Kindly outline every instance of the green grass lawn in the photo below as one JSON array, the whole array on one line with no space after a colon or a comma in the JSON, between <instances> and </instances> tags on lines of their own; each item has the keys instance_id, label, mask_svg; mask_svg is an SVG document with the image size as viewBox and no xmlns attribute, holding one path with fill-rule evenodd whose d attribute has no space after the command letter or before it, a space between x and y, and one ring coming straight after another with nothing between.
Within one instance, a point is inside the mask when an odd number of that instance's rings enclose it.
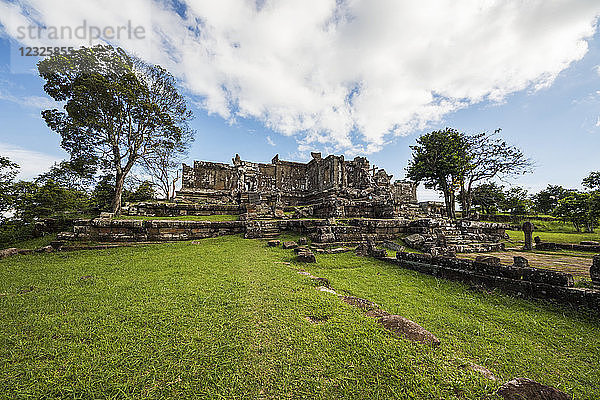
<instances>
[{"instance_id":1,"label":"green grass lawn","mask_svg":"<svg viewBox=\"0 0 600 400\"><path fill-rule=\"evenodd\" d=\"M550 232L534 231L533 236L539 236L542 241L560 243L578 243L582 241L600 241L600 233L578 233L574 232L570 233L560 232ZM522 245L524 242L524 234L522 231L508 230L507 231L511 241Z\"/></svg>"},{"instance_id":2,"label":"green grass lawn","mask_svg":"<svg viewBox=\"0 0 600 400\"><path fill-rule=\"evenodd\" d=\"M202 240L199 245L186 242L104 250L18 256L0 260L0 398L266 398L379 399L400 398L433 399L497 399L493 393L502 382L520 376L555 386L581 399L597 398L600 393L600 320L571 309L469 290L465 285L440 280L368 258L358 258L352 254L318 255L318 264L295 264L292 251L265 247L265 242L231 236ZM389 311L415 320L442 340L441 346L434 348L393 337L360 311L340 301L335 295L314 290L314 282L294 271L299 267L330 280L336 290L370 299ZM470 362L488 367L501 381L495 383L465 367ZM321 318L326 322L313 325L306 316Z\"/></svg>"},{"instance_id":3,"label":"green grass lawn","mask_svg":"<svg viewBox=\"0 0 600 400\"><path fill-rule=\"evenodd\" d=\"M52 241L56 240L57 234L49 234L41 237L20 241L14 242L9 243L0 245L0 249L5 248L13 247L21 249L34 249L46 246L48 246Z\"/></svg>"},{"instance_id":4,"label":"green grass lawn","mask_svg":"<svg viewBox=\"0 0 600 400\"><path fill-rule=\"evenodd\" d=\"M238 220L238 215L216 215L202 216L188 215L172 217L160 217L138 216L132 216L122 215L114 219L146 220L173 220L196 221L233 221Z\"/></svg>"}]
</instances>

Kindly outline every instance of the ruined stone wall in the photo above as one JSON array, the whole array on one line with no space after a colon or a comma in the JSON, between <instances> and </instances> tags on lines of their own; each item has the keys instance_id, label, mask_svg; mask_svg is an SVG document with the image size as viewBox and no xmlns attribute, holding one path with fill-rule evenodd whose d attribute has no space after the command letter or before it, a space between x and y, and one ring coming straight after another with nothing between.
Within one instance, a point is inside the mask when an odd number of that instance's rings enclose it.
<instances>
[{"instance_id":1,"label":"ruined stone wall","mask_svg":"<svg viewBox=\"0 0 600 400\"><path fill-rule=\"evenodd\" d=\"M125 206L123 209L123 215L141 216L162 217L191 216L229 215L238 215L246 212L246 208L242 206L234 204L216 204L204 203L200 204L190 203L170 203L148 202L142 202Z\"/></svg>"},{"instance_id":2,"label":"ruined stone wall","mask_svg":"<svg viewBox=\"0 0 600 400\"><path fill-rule=\"evenodd\" d=\"M190 168L184 164L182 186L183 189L201 189L224 190L231 190L237 188L237 179L236 168L227 164L199 161L194 161L194 168Z\"/></svg>"},{"instance_id":3,"label":"ruined stone wall","mask_svg":"<svg viewBox=\"0 0 600 400\"><path fill-rule=\"evenodd\" d=\"M113 220L100 218L91 220L77 220L72 233L60 233L58 240L89 240L103 242L135 242L158 241L171 241L190 240L245 233L245 221L190 221L156 220L147 221L137 220Z\"/></svg>"},{"instance_id":4,"label":"ruined stone wall","mask_svg":"<svg viewBox=\"0 0 600 400\"><path fill-rule=\"evenodd\" d=\"M276 159L275 163L276 183L275 188L287 195L294 194L302 196L307 190L307 167L305 164L283 161Z\"/></svg>"},{"instance_id":5,"label":"ruined stone wall","mask_svg":"<svg viewBox=\"0 0 600 400\"><path fill-rule=\"evenodd\" d=\"M460 281L468 284L493 288L497 288L508 293L535 298L552 300L561 303L566 303L578 307L584 307L595 310L600 312L600 290L574 288L573 277L569 274L548 270L526 267L497 265L469 260L423 254L398 252L395 259L387 257L381 259L400 266L445 279Z\"/></svg>"},{"instance_id":6,"label":"ruined stone wall","mask_svg":"<svg viewBox=\"0 0 600 400\"><path fill-rule=\"evenodd\" d=\"M177 194L177 199L194 202L223 203L232 204L265 203L271 206L279 207L317 204L317 216L392 218L406 210L402 205L416 203L416 186L410 182L400 182L390 183L392 176L387 174L384 170L370 169L369 161L361 156L347 162L342 156L329 155L323 159L320 153L312 153L312 160L306 164L279 160L279 156L275 156L270 164L261 164L244 161L237 154L233 161L233 165L196 161L193 168L183 165L183 188ZM335 198L344 200L343 207L329 202ZM364 200L373 204L364 206ZM346 200L353 201L357 204L350 204Z\"/></svg>"},{"instance_id":7,"label":"ruined stone wall","mask_svg":"<svg viewBox=\"0 0 600 400\"><path fill-rule=\"evenodd\" d=\"M405 181L396 181L391 185L391 190L394 202L399 204L404 203L417 203L417 198L416 191L417 187L414 183Z\"/></svg>"}]
</instances>

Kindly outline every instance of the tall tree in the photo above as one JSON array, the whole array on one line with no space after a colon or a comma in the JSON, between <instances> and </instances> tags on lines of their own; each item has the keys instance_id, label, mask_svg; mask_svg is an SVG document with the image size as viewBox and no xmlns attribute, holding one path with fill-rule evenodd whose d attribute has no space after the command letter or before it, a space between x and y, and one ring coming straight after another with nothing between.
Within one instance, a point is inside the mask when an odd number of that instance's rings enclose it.
<instances>
[{"instance_id":1,"label":"tall tree","mask_svg":"<svg viewBox=\"0 0 600 400\"><path fill-rule=\"evenodd\" d=\"M149 174L159 193L163 197L167 200L172 200L175 195L176 183L181 177L179 173L179 168L184 156L187 154L187 148L193 139L193 135L187 135L182 138L181 143L164 143L164 145L158 147L156 151L143 158L142 165L145 171Z\"/></svg>"},{"instance_id":2,"label":"tall tree","mask_svg":"<svg viewBox=\"0 0 600 400\"><path fill-rule=\"evenodd\" d=\"M466 174L471 163L471 156L469 152L469 141L465 135L452 128L446 128L445 130L435 131L423 135L416 140L417 144L411 147L413 153L407 169L407 177L416 182L424 182L425 187L442 191L444 196L447 216L451 218L456 218L455 208L456 194L465 178Z\"/></svg>"},{"instance_id":3,"label":"tall tree","mask_svg":"<svg viewBox=\"0 0 600 400\"><path fill-rule=\"evenodd\" d=\"M546 214L551 214L555 210L558 205L560 200L567 196L571 191L562 187L558 185L547 185L547 187L539 192L532 196L533 205L535 210L539 213Z\"/></svg>"},{"instance_id":4,"label":"tall tree","mask_svg":"<svg viewBox=\"0 0 600 400\"><path fill-rule=\"evenodd\" d=\"M585 178L584 178L582 182L583 186L591 190L600 190L600 172L590 172L590 174Z\"/></svg>"},{"instance_id":5,"label":"tall tree","mask_svg":"<svg viewBox=\"0 0 600 400\"><path fill-rule=\"evenodd\" d=\"M521 187L513 187L506 191L504 195L505 200L502 205L502 209L509 212L514 215L523 215L527 214L530 210L531 206L531 200L529 199L529 195L527 191Z\"/></svg>"},{"instance_id":6,"label":"tall tree","mask_svg":"<svg viewBox=\"0 0 600 400\"><path fill-rule=\"evenodd\" d=\"M0 156L0 221L4 219L4 214L12 208L14 198L12 190L12 184L18 172L19 166L6 157Z\"/></svg>"},{"instance_id":7,"label":"tall tree","mask_svg":"<svg viewBox=\"0 0 600 400\"><path fill-rule=\"evenodd\" d=\"M490 134L485 132L468 137L469 146L468 151L470 155L470 165L465 174L464 179L461 183L461 197L460 195L462 214L464 218L469 217L471 209L473 196L473 185L479 182L497 179L503 179L507 177L524 174L531 171L532 167L532 162L524 156L521 150L514 146L510 146L501 138L497 136L501 130L497 129L494 133Z\"/></svg>"},{"instance_id":8,"label":"tall tree","mask_svg":"<svg viewBox=\"0 0 600 400\"><path fill-rule=\"evenodd\" d=\"M91 188L94 182L95 167L80 160L74 160L66 161L64 160L59 163L55 163L48 172L40 174L34 181L38 184L43 184L50 180L65 188L82 191L86 191Z\"/></svg>"},{"instance_id":9,"label":"tall tree","mask_svg":"<svg viewBox=\"0 0 600 400\"><path fill-rule=\"evenodd\" d=\"M192 116L183 97L178 91L173 77L161 67L147 64L127 54L121 49L100 45L89 48L81 48L66 55L55 55L38 62L38 71L45 80L44 90L56 101L66 102L63 112L56 109L43 111L42 115L48 126L62 136L62 147L70 153L72 160L82 164L90 164L114 175L115 187L111 208L116 215L120 213L125 179L133 167L143 159L160 150L165 143L179 144L191 132L188 123Z\"/></svg>"},{"instance_id":10,"label":"tall tree","mask_svg":"<svg viewBox=\"0 0 600 400\"><path fill-rule=\"evenodd\" d=\"M586 232L593 232L600 216L600 196L597 191L589 193L572 191L559 201L559 206L555 209L554 214L564 220L572 223L577 231L580 231L583 227Z\"/></svg>"},{"instance_id":11,"label":"tall tree","mask_svg":"<svg viewBox=\"0 0 600 400\"><path fill-rule=\"evenodd\" d=\"M503 186L500 186L495 183L485 183L472 187L472 206L480 208L485 214L492 214L498 211L501 206L505 201L504 190Z\"/></svg>"}]
</instances>

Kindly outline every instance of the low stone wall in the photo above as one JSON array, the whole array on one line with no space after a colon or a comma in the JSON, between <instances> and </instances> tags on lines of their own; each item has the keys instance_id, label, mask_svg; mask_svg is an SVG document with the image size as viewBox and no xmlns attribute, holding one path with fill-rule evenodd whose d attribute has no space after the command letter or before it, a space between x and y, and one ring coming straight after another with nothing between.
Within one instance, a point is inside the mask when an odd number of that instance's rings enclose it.
<instances>
[{"instance_id":1,"label":"low stone wall","mask_svg":"<svg viewBox=\"0 0 600 400\"><path fill-rule=\"evenodd\" d=\"M171 217L191 215L199 216L218 215L238 215L247 212L245 208L238 205L214 204L169 203L150 202L139 203L131 204L124 208L123 212L125 215L140 216L165 217Z\"/></svg>"},{"instance_id":2,"label":"low stone wall","mask_svg":"<svg viewBox=\"0 0 600 400\"><path fill-rule=\"evenodd\" d=\"M600 245L592 245L580 244L564 243L542 242L536 242L535 246L536 250L568 250L579 251L600 253Z\"/></svg>"},{"instance_id":3,"label":"low stone wall","mask_svg":"<svg viewBox=\"0 0 600 400\"><path fill-rule=\"evenodd\" d=\"M189 221L155 220L147 221L133 220L92 219L94 220L77 220L73 232L59 234L58 240L88 240L104 242L132 242L155 241L167 241L190 240L244 233L246 228L244 221Z\"/></svg>"},{"instance_id":4,"label":"low stone wall","mask_svg":"<svg viewBox=\"0 0 600 400\"><path fill-rule=\"evenodd\" d=\"M561 303L571 304L576 307L586 307L600 312L600 290L574 288L572 275L560 272L528 267L513 266L506 266L450 257L436 256L402 252L398 252L396 258L386 257L379 257L381 259L400 266L445 279L460 281L473 285L497 288L505 292L533 298L552 300Z\"/></svg>"}]
</instances>

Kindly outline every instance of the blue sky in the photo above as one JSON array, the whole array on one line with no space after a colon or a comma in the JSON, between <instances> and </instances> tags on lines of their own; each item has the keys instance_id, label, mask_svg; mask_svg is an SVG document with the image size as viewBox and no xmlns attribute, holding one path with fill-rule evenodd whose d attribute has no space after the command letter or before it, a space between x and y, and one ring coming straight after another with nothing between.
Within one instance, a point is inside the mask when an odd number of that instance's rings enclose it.
<instances>
[{"instance_id":1,"label":"blue sky","mask_svg":"<svg viewBox=\"0 0 600 400\"><path fill-rule=\"evenodd\" d=\"M597 26L600 7L591 2L576 8L565 1L564 9L545 10L543 4L526 11L515 6L478 10L470 18L470 5L455 7L459 2L440 2L440 7L453 5L446 13L425 13L424 19L443 22L448 13L456 13L456 32L422 33L405 21L405 31L397 27L405 14L423 15L423 10L398 9L394 2L321 2L288 11L276 1L258 5L228 0L226 10L201 2L191 4L134 0L151 10L135 23L144 24L153 37L141 43L116 43L151 61L165 65L178 79L196 116L192 124L197 131L196 141L189 152L189 158L227 162L237 153L247 160L267 162L277 153L284 159L306 161L311 150L350 156L363 155L401 180L410 155L409 147L421 133L449 126L470 133L500 129L505 140L519 147L536 162L535 172L512 181L535 192L550 183L579 189L581 179L593 170L600 170L600 36ZM54 161L67 157L60 147L60 138L45 126L39 111L52 105L35 70L36 58L19 56L19 46L35 44L34 40L16 40L15 27L34 15L46 25L74 25L97 14L92 3L59 1L64 7L75 7L67 21L62 13L47 9L41 1L1 1L0 6L0 152L22 163L24 179L45 170ZM114 16L109 5L101 20L92 21L101 26L121 24L123 17L115 1ZM420 191L420 199L436 198L434 194Z\"/></svg>"}]
</instances>

